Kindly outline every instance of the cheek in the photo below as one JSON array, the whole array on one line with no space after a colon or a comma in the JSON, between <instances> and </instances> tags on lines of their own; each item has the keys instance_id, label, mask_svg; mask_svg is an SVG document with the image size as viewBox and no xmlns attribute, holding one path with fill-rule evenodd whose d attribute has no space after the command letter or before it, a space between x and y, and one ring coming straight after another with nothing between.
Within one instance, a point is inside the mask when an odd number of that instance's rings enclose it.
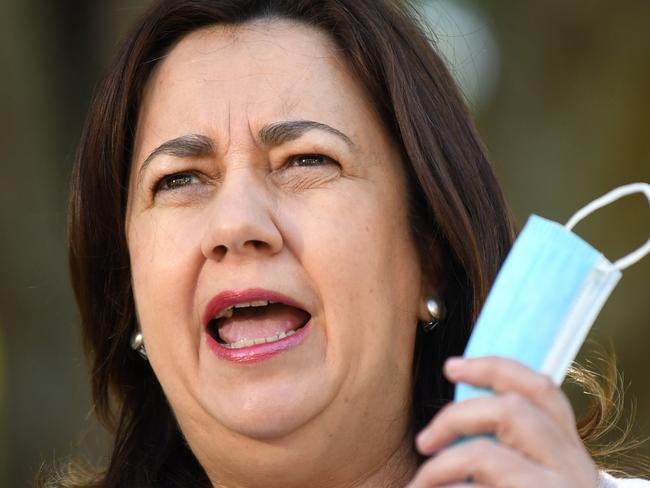
<instances>
[{"instance_id":1,"label":"cheek","mask_svg":"<svg viewBox=\"0 0 650 488\"><path fill-rule=\"evenodd\" d=\"M149 349L155 350L175 342L164 340L170 335L180 336L178 328L183 324L190 324L193 311L193 296L200 259L200 244L196 219L182 213L168 213L163 217L153 211L133 218L129 223L129 248L135 301L139 320Z\"/></svg>"},{"instance_id":2,"label":"cheek","mask_svg":"<svg viewBox=\"0 0 650 488\"><path fill-rule=\"evenodd\" d=\"M297 233L301 236L299 258L319 295L323 304L328 342L348 360L358 362L362 368L379 367L410 371L410 356L414 337L420 288L420 274L416 252L410 233L406 210L398 195L372 187L364 191L346 189L340 193L326 195L316 203L308 205L310 212L304 212L300 220L305 223Z\"/></svg>"}]
</instances>

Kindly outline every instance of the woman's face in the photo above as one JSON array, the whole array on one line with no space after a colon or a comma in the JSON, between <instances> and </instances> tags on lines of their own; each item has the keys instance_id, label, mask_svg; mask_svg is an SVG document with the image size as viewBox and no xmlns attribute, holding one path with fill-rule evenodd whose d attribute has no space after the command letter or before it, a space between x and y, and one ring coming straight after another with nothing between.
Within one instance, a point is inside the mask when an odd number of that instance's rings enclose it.
<instances>
[{"instance_id":1,"label":"woman's face","mask_svg":"<svg viewBox=\"0 0 650 488\"><path fill-rule=\"evenodd\" d=\"M409 229L405 183L400 157L363 90L324 34L300 24L276 20L199 30L182 39L158 65L147 84L139 115L130 179L126 225L136 306L150 362L193 449L205 458L215 451L226 460L237 442L271 445L319 436L322 449L351 445L361 439L399 443L407 430L414 335L422 295L419 263Z\"/></svg>"}]
</instances>

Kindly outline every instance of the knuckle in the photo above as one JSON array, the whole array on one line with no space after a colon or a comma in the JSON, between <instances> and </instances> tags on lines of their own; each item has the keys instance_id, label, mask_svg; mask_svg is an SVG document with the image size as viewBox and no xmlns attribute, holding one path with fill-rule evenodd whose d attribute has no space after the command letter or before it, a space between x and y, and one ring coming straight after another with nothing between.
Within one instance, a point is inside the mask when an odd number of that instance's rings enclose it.
<instances>
[{"instance_id":1,"label":"knuckle","mask_svg":"<svg viewBox=\"0 0 650 488\"><path fill-rule=\"evenodd\" d=\"M558 412L560 416L560 420L567 422L567 425L574 429L576 422L576 418L573 409L569 400L563 393L560 397Z\"/></svg>"},{"instance_id":2,"label":"knuckle","mask_svg":"<svg viewBox=\"0 0 650 488\"><path fill-rule=\"evenodd\" d=\"M537 375L532 386L533 390L537 396L543 398L549 395L553 395L557 393L558 388L548 376L544 375Z\"/></svg>"},{"instance_id":3,"label":"knuckle","mask_svg":"<svg viewBox=\"0 0 650 488\"><path fill-rule=\"evenodd\" d=\"M480 439L473 442L471 456L468 456L467 463L470 476L476 480L488 477L489 478L493 472L497 472L502 471L503 465L503 459L498 445L493 441L486 439Z\"/></svg>"},{"instance_id":4,"label":"knuckle","mask_svg":"<svg viewBox=\"0 0 650 488\"><path fill-rule=\"evenodd\" d=\"M521 395L514 393L508 393L503 395L502 402L502 413L501 420L504 424L508 424L527 407L527 402Z\"/></svg>"},{"instance_id":5,"label":"knuckle","mask_svg":"<svg viewBox=\"0 0 650 488\"><path fill-rule=\"evenodd\" d=\"M522 419L522 413L526 407L526 400L518 394L511 393L504 395L502 401L502 406L498 422L495 429L495 435L503 442L507 444L511 444L513 436L516 437L517 425L518 419Z\"/></svg>"}]
</instances>

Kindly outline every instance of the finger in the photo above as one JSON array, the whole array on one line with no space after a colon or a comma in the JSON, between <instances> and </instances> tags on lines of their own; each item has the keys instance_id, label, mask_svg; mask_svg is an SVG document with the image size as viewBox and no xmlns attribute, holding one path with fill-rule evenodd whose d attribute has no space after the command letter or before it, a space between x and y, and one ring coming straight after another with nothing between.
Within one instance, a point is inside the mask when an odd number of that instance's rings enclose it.
<instances>
[{"instance_id":1,"label":"finger","mask_svg":"<svg viewBox=\"0 0 650 488\"><path fill-rule=\"evenodd\" d=\"M488 486L494 488L538 488L557 487L561 486L558 477L551 471L531 461L521 454L507 447L482 438L453 446L443 450L437 455L424 463L409 486L413 488L429 488L449 484L463 484L470 480L474 482L473 486Z\"/></svg>"},{"instance_id":2,"label":"finger","mask_svg":"<svg viewBox=\"0 0 650 488\"><path fill-rule=\"evenodd\" d=\"M429 455L443 448L458 438L486 434L494 434L501 443L520 451L532 459L548 466L559 467L566 461L566 457L575 450L575 444L547 413L516 392L502 395L471 399L458 403L448 405L440 411L428 427L419 434L416 440L417 449L424 455Z\"/></svg>"},{"instance_id":3,"label":"finger","mask_svg":"<svg viewBox=\"0 0 650 488\"><path fill-rule=\"evenodd\" d=\"M548 376L536 372L516 361L506 358L491 356L492 357L469 358L452 358L445 363L444 371L447 378L454 382L460 382L486 388L491 388L497 393L510 392L514 391L527 398L549 413L562 427L562 428L576 438L575 418L571 405L562 391L552 381Z\"/></svg>"}]
</instances>

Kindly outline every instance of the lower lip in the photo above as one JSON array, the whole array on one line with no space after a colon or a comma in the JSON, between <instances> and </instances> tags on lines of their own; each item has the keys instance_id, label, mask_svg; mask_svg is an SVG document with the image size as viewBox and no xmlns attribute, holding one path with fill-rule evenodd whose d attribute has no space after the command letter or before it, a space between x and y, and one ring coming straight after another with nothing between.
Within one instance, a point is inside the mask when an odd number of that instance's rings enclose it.
<instances>
[{"instance_id":1,"label":"lower lip","mask_svg":"<svg viewBox=\"0 0 650 488\"><path fill-rule=\"evenodd\" d=\"M218 358L240 364L261 362L297 346L303 341L307 334L311 329L311 318L306 325L298 329L292 335L271 343L265 343L237 349L230 349L225 347L214 339L210 334L206 334L208 344Z\"/></svg>"}]
</instances>

